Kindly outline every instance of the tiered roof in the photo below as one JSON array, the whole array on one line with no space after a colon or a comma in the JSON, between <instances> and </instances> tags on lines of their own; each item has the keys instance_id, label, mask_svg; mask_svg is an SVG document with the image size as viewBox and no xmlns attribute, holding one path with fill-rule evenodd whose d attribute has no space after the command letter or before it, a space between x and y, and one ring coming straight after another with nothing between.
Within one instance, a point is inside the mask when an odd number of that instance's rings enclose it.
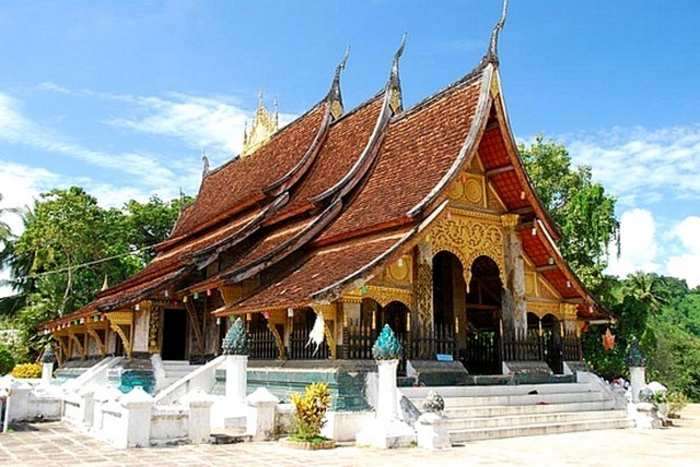
<instances>
[{"instance_id":1,"label":"tiered roof","mask_svg":"<svg viewBox=\"0 0 700 467\"><path fill-rule=\"evenodd\" d=\"M602 312L559 254L555 242L559 234L531 185L518 154L508 122L498 76L497 42L505 15L494 29L489 50L477 67L460 80L408 110L403 110L399 76L399 61L404 43L395 54L388 81L379 93L343 116L339 77L346 59L339 65L327 96L246 158L237 158L206 174L195 202L181 214L170 238L157 247L158 255L143 272L101 293L92 304L56 322L74 319L82 314L127 307L167 289L180 296L198 290L239 283L257 275L264 277L258 289L238 302L217 311L224 314L301 306L320 300L333 300L345 289L401 254L425 225L444 205L445 187L478 156L488 178L507 210L519 213L525 222L519 227L524 251L564 298L576 301L580 316L594 317ZM230 264L206 278L202 271L225 255Z\"/></svg>"}]
</instances>

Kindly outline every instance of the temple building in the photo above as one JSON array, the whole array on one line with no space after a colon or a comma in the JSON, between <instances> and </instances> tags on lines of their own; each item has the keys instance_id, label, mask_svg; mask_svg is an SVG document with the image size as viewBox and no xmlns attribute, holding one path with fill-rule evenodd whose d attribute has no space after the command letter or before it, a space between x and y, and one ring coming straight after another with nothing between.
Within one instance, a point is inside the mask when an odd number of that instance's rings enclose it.
<instances>
[{"instance_id":1,"label":"temple building","mask_svg":"<svg viewBox=\"0 0 700 467\"><path fill-rule=\"evenodd\" d=\"M340 89L345 59L337 66L329 87L305 113L280 129L276 112L267 112L261 98L252 127L246 129L242 154L217 168L206 169L195 201L182 212L169 238L156 246L157 256L144 270L125 281L101 292L91 304L43 325L43 332L52 334L62 364L112 354L147 363L154 355L167 362L184 361L196 366L220 354L222 341L232 318L241 317L248 327L251 359L278 366L304 361L306 368L350 361L371 361L371 347L380 329L388 323L404 346L404 374L409 361L431 361L462 365L467 375L498 375L507 371L509 362L532 362L547 366L554 375L563 373L568 363L581 361L580 335L588 322L608 316L568 266L557 247L561 234L537 195L520 158L505 105L497 49L503 18L494 30L485 56L468 74L409 108L404 108L399 67L404 44L395 53L385 83L377 82L378 92L354 108L346 109Z\"/></svg>"}]
</instances>

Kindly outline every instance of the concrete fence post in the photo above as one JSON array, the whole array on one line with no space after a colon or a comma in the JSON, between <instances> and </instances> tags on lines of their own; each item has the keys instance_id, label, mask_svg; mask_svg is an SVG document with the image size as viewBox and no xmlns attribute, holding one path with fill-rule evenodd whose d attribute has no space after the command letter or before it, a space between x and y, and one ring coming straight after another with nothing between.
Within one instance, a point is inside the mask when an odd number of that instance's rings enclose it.
<instances>
[{"instance_id":1,"label":"concrete fence post","mask_svg":"<svg viewBox=\"0 0 700 467\"><path fill-rule=\"evenodd\" d=\"M150 443L151 420L153 403L153 397L144 391L141 386L137 386L132 390L121 398L120 402L123 409L123 426L126 436L126 447L148 447Z\"/></svg>"}]
</instances>

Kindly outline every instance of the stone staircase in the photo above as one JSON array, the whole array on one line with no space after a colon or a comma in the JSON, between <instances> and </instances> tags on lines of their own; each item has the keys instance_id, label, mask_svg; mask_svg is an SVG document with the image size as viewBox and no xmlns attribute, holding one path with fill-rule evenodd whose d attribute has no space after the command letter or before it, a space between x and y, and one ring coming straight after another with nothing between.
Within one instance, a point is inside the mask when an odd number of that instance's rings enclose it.
<instances>
[{"instance_id":1,"label":"stone staircase","mask_svg":"<svg viewBox=\"0 0 700 467\"><path fill-rule=\"evenodd\" d=\"M201 365L193 365L188 362L190 361L168 360L162 361L162 366L165 373L165 382L160 390L170 387L174 383L195 370L201 367Z\"/></svg>"},{"instance_id":2,"label":"stone staircase","mask_svg":"<svg viewBox=\"0 0 700 467\"><path fill-rule=\"evenodd\" d=\"M634 425L628 418L625 410L615 410L615 400L594 383L557 383L553 384L540 384L401 388L402 392L419 410L429 391L433 390L444 398L450 441L454 444L480 440L594 430L628 428Z\"/></svg>"}]
</instances>

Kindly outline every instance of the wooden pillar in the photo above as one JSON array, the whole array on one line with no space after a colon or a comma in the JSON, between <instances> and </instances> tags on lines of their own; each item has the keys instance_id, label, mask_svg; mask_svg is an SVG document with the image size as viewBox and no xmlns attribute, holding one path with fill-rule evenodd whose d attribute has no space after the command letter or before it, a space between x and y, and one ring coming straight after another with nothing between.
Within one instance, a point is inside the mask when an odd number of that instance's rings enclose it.
<instances>
[{"instance_id":1,"label":"wooden pillar","mask_svg":"<svg viewBox=\"0 0 700 467\"><path fill-rule=\"evenodd\" d=\"M419 326L421 331L425 333L432 330L434 323L433 296L433 269L432 264L433 258L432 249L430 245L426 243L420 243L416 249L416 253L414 285L415 308L414 317L415 324Z\"/></svg>"}]
</instances>

